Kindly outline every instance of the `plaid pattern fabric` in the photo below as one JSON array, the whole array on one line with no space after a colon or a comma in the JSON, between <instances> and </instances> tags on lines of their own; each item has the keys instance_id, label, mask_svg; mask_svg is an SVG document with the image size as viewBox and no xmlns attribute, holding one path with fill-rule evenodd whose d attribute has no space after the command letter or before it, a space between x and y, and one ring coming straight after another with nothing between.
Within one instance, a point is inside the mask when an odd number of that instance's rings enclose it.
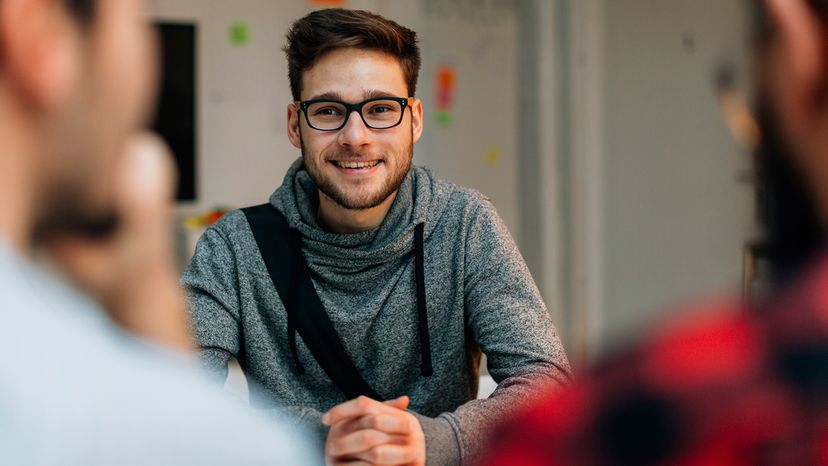
<instances>
[{"instance_id":1,"label":"plaid pattern fabric","mask_svg":"<svg viewBox=\"0 0 828 466\"><path fill-rule=\"evenodd\" d=\"M691 317L663 328L634 348L600 364L569 389L540 398L530 408L498 428L492 438L493 449L484 457L486 465L638 465L712 466L717 465L828 465L828 260L823 260L801 281L760 308L745 313L737 304L711 303L684 315Z\"/></svg>"}]
</instances>

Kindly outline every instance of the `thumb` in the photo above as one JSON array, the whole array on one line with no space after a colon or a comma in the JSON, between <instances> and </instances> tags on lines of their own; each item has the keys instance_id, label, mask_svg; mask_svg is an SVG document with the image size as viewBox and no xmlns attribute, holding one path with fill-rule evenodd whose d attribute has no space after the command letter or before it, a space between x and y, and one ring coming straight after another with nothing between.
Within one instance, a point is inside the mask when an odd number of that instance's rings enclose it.
<instances>
[{"instance_id":1,"label":"thumb","mask_svg":"<svg viewBox=\"0 0 828 466\"><path fill-rule=\"evenodd\" d=\"M128 143L117 174L118 185L116 196L122 216L121 220L130 226L145 225L149 220L164 221L171 210L175 184L175 167L168 149L159 137L151 133L140 133L132 138Z\"/></svg>"},{"instance_id":2,"label":"thumb","mask_svg":"<svg viewBox=\"0 0 828 466\"><path fill-rule=\"evenodd\" d=\"M402 396L395 399L382 402L387 406L393 407L402 410L406 410L410 403L410 398L407 396Z\"/></svg>"}]
</instances>

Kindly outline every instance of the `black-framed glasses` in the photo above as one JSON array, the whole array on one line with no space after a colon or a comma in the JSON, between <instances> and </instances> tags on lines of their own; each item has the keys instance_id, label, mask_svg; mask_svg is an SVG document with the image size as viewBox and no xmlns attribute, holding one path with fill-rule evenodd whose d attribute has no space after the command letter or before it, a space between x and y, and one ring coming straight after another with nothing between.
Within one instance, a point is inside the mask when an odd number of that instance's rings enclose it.
<instances>
[{"instance_id":1,"label":"black-framed glasses","mask_svg":"<svg viewBox=\"0 0 828 466\"><path fill-rule=\"evenodd\" d=\"M378 97L365 100L361 102L352 104L332 99L317 99L302 101L296 101L294 104L297 110L301 110L305 115L308 125L315 130L324 131L337 131L343 128L352 112L357 112L367 127L373 129L388 129L398 126L402 121L405 109L413 105L414 97Z\"/></svg>"}]
</instances>

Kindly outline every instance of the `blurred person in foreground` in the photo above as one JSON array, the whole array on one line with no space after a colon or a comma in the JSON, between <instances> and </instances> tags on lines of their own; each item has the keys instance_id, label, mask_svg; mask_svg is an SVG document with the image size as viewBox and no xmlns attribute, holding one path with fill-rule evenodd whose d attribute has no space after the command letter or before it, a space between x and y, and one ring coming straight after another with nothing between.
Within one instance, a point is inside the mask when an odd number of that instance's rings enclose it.
<instances>
[{"instance_id":1,"label":"blurred person in foreground","mask_svg":"<svg viewBox=\"0 0 828 466\"><path fill-rule=\"evenodd\" d=\"M692 310L684 320L658 330L630 349L609 358L585 375L572 389L537 400L534 406L500 427L485 465L813 465L828 464L828 258L824 249L825 225L828 220L828 2L823 0L767 0L754 2L758 20L758 77L762 143L757 155L759 173L766 183L768 254L772 270L772 291L748 310L734 303L717 302Z\"/></svg>"},{"instance_id":2,"label":"blurred person in foreground","mask_svg":"<svg viewBox=\"0 0 828 466\"><path fill-rule=\"evenodd\" d=\"M0 353L0 465L223 464L314 464L303 440L247 410L201 379L194 367L183 298L177 286L169 234L173 170L160 144L148 137L132 137L149 112L154 88L154 50L149 28L143 19L144 0L0 0ZM48 263L51 273L35 263Z\"/></svg>"}]
</instances>

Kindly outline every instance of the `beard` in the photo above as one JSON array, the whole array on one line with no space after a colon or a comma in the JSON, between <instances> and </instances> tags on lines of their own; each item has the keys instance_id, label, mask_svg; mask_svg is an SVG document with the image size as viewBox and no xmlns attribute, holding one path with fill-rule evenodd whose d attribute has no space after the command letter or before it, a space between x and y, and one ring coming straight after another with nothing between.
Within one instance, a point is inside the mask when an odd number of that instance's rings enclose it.
<instances>
[{"instance_id":1,"label":"beard","mask_svg":"<svg viewBox=\"0 0 828 466\"><path fill-rule=\"evenodd\" d=\"M113 210L106 212L93 213L80 209L64 209L59 211L55 211L42 217L40 221L35 225L34 236L36 244L61 235L76 235L92 239L104 239L115 233L119 225L119 219Z\"/></svg>"},{"instance_id":2,"label":"beard","mask_svg":"<svg viewBox=\"0 0 828 466\"><path fill-rule=\"evenodd\" d=\"M68 124L62 125L58 133L52 133L52 140L62 141L61 146L53 150L52 160L41 181L40 193L34 219L34 240L39 241L53 236L77 234L92 237L105 236L113 232L118 222L114 199L114 169L116 145L93 133L87 124L91 118L74 117Z\"/></svg>"},{"instance_id":3,"label":"beard","mask_svg":"<svg viewBox=\"0 0 828 466\"><path fill-rule=\"evenodd\" d=\"M323 173L323 169L311 161L315 159L308 155L303 140L301 148L304 165L309 175L320 191L340 206L349 210L366 210L374 208L380 205L397 192L411 169L413 157L413 144L409 143L402 153L384 157L382 163L388 167L387 160L397 160L401 162L394 166L379 188L371 190L365 189L345 189ZM338 159L348 158L353 159L359 158L359 152L343 148L327 155L333 158Z\"/></svg>"},{"instance_id":4,"label":"beard","mask_svg":"<svg viewBox=\"0 0 828 466\"><path fill-rule=\"evenodd\" d=\"M110 205L110 200L92 199L89 193L81 183L69 184L58 187L54 183L45 193L42 203L36 211L34 228L33 233L35 242L40 242L55 236L67 235L79 235L91 238L103 238L113 233L117 228L119 221L114 206Z\"/></svg>"}]
</instances>

